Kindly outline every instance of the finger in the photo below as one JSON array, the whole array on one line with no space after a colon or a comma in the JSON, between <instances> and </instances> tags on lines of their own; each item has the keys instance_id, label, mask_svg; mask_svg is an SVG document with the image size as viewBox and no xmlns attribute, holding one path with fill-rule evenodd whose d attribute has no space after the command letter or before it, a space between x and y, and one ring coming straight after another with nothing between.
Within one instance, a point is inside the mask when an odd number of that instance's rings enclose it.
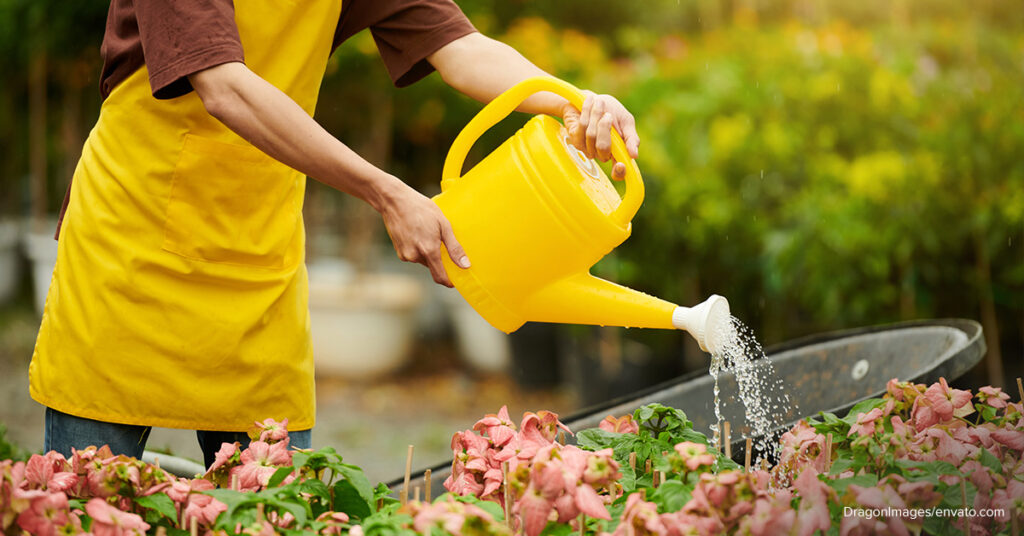
<instances>
[{"instance_id":1,"label":"finger","mask_svg":"<svg viewBox=\"0 0 1024 536\"><path fill-rule=\"evenodd\" d=\"M604 105L602 100L597 100L592 107L586 133L586 152L588 157L593 158L597 157L596 141L600 127L599 123L604 113Z\"/></svg>"},{"instance_id":2,"label":"finger","mask_svg":"<svg viewBox=\"0 0 1024 536\"><path fill-rule=\"evenodd\" d=\"M581 128L586 129L589 125L589 120L595 99L593 95L588 95L585 99L582 107L580 111L580 116L579 120Z\"/></svg>"},{"instance_id":3,"label":"finger","mask_svg":"<svg viewBox=\"0 0 1024 536\"><path fill-rule=\"evenodd\" d=\"M576 108L571 105L567 105L563 111L563 121L567 131L570 143L576 148L581 150L585 149L585 129L581 126L580 119L580 113Z\"/></svg>"},{"instance_id":4,"label":"finger","mask_svg":"<svg viewBox=\"0 0 1024 536\"><path fill-rule=\"evenodd\" d=\"M440 249L423 252L424 263L428 267L435 282L444 286L451 288L453 285L450 280L444 267L441 258Z\"/></svg>"},{"instance_id":5,"label":"finger","mask_svg":"<svg viewBox=\"0 0 1024 536\"><path fill-rule=\"evenodd\" d=\"M619 131L623 138L627 149L627 153L634 159L638 158L638 149L640 142L639 136L636 130L635 120L631 114L627 111L623 110L621 118L619 122Z\"/></svg>"},{"instance_id":6,"label":"finger","mask_svg":"<svg viewBox=\"0 0 1024 536\"><path fill-rule=\"evenodd\" d=\"M597 152L597 156L600 161L608 161L611 157L611 132L614 124L614 120L611 113L605 113L598 124L598 131L595 143L595 148Z\"/></svg>"},{"instance_id":7,"label":"finger","mask_svg":"<svg viewBox=\"0 0 1024 536\"><path fill-rule=\"evenodd\" d=\"M449 222L443 221L441 225L442 236L442 240L452 261L458 266L465 269L470 267L470 261L463 248L456 238Z\"/></svg>"},{"instance_id":8,"label":"finger","mask_svg":"<svg viewBox=\"0 0 1024 536\"><path fill-rule=\"evenodd\" d=\"M612 180L620 181L624 179L626 174L626 165L621 162L616 162L612 169Z\"/></svg>"}]
</instances>

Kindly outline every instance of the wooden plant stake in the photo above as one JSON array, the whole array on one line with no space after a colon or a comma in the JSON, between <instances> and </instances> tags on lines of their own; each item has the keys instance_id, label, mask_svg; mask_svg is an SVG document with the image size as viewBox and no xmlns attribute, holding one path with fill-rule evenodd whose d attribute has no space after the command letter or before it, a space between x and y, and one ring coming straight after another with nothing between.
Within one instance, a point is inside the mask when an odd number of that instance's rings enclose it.
<instances>
[{"instance_id":1,"label":"wooden plant stake","mask_svg":"<svg viewBox=\"0 0 1024 536\"><path fill-rule=\"evenodd\" d=\"M412 462L414 446L410 444L408 446L406 463L405 468L403 486L401 490L400 499L401 504L404 505L408 502Z\"/></svg>"},{"instance_id":2,"label":"wooden plant stake","mask_svg":"<svg viewBox=\"0 0 1024 536\"><path fill-rule=\"evenodd\" d=\"M265 514L264 510L265 506L264 503L258 503L257 506L257 518L258 522L262 523L265 519Z\"/></svg>"},{"instance_id":3,"label":"wooden plant stake","mask_svg":"<svg viewBox=\"0 0 1024 536\"><path fill-rule=\"evenodd\" d=\"M421 490L420 486L416 486L414 489L414 501L416 502L420 502L420 498Z\"/></svg>"},{"instance_id":4,"label":"wooden plant stake","mask_svg":"<svg viewBox=\"0 0 1024 536\"><path fill-rule=\"evenodd\" d=\"M565 445L565 435L564 431L559 431L558 436L558 443L563 446Z\"/></svg>"},{"instance_id":5,"label":"wooden plant stake","mask_svg":"<svg viewBox=\"0 0 1024 536\"><path fill-rule=\"evenodd\" d=\"M729 421L724 421L723 426L723 442L725 450L725 456L731 459L731 434L730 425Z\"/></svg>"},{"instance_id":6,"label":"wooden plant stake","mask_svg":"<svg viewBox=\"0 0 1024 536\"><path fill-rule=\"evenodd\" d=\"M1018 519L1018 516L1011 512L1011 536L1020 536L1020 527Z\"/></svg>"},{"instance_id":7,"label":"wooden plant stake","mask_svg":"<svg viewBox=\"0 0 1024 536\"><path fill-rule=\"evenodd\" d=\"M238 491L238 475L236 474L231 475L230 489L234 491Z\"/></svg>"},{"instance_id":8,"label":"wooden plant stake","mask_svg":"<svg viewBox=\"0 0 1024 536\"><path fill-rule=\"evenodd\" d=\"M425 503L431 503L431 492L432 494L431 485L431 481L432 469L426 469L424 475Z\"/></svg>"},{"instance_id":9,"label":"wooden plant stake","mask_svg":"<svg viewBox=\"0 0 1024 536\"><path fill-rule=\"evenodd\" d=\"M198 518L193 516L190 520L190 536L198 536Z\"/></svg>"},{"instance_id":10,"label":"wooden plant stake","mask_svg":"<svg viewBox=\"0 0 1024 536\"><path fill-rule=\"evenodd\" d=\"M652 462L650 458L648 458L645 463L644 473L646 474L651 472Z\"/></svg>"},{"instance_id":11,"label":"wooden plant stake","mask_svg":"<svg viewBox=\"0 0 1024 536\"><path fill-rule=\"evenodd\" d=\"M745 443L745 472L749 473L750 471L751 458L752 444L752 439L748 437Z\"/></svg>"},{"instance_id":12,"label":"wooden plant stake","mask_svg":"<svg viewBox=\"0 0 1024 536\"><path fill-rule=\"evenodd\" d=\"M825 445L825 453L826 457L825 462L825 472L826 474L830 473L832 461L832 454L831 456L833 437L829 432L826 436Z\"/></svg>"},{"instance_id":13,"label":"wooden plant stake","mask_svg":"<svg viewBox=\"0 0 1024 536\"><path fill-rule=\"evenodd\" d=\"M766 459L762 458L761 461L761 468L766 472L768 472L768 463Z\"/></svg>"},{"instance_id":14,"label":"wooden plant stake","mask_svg":"<svg viewBox=\"0 0 1024 536\"><path fill-rule=\"evenodd\" d=\"M158 526L156 532L156 536L166 536L166 528L162 526Z\"/></svg>"},{"instance_id":15,"label":"wooden plant stake","mask_svg":"<svg viewBox=\"0 0 1024 536\"><path fill-rule=\"evenodd\" d=\"M505 521L507 526L510 530L514 530L512 518L512 499L509 479L508 474L509 466L508 462L502 462L501 466L504 490L504 499L503 504L505 515Z\"/></svg>"},{"instance_id":16,"label":"wooden plant stake","mask_svg":"<svg viewBox=\"0 0 1024 536\"><path fill-rule=\"evenodd\" d=\"M580 536L585 536L586 530L586 515L584 514L580 514L579 521L580 526L580 530L579 532Z\"/></svg>"},{"instance_id":17,"label":"wooden plant stake","mask_svg":"<svg viewBox=\"0 0 1024 536\"><path fill-rule=\"evenodd\" d=\"M636 452L630 452L629 459L629 464L635 475L636 469Z\"/></svg>"},{"instance_id":18,"label":"wooden plant stake","mask_svg":"<svg viewBox=\"0 0 1024 536\"><path fill-rule=\"evenodd\" d=\"M1022 403L1024 403L1024 383L1022 383L1022 379L1023 378L1020 377L1016 378L1021 404ZM1013 518L1014 520L1017 518Z\"/></svg>"},{"instance_id":19,"label":"wooden plant stake","mask_svg":"<svg viewBox=\"0 0 1024 536\"><path fill-rule=\"evenodd\" d=\"M656 488L659 486L660 482L660 472L655 470L652 474L652 487Z\"/></svg>"}]
</instances>

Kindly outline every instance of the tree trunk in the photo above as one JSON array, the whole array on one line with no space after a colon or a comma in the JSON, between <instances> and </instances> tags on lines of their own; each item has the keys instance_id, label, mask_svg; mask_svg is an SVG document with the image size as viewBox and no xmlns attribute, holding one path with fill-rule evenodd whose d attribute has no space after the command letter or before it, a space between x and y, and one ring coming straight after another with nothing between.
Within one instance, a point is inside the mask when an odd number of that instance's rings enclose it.
<instances>
[{"instance_id":1,"label":"tree trunk","mask_svg":"<svg viewBox=\"0 0 1024 536\"><path fill-rule=\"evenodd\" d=\"M976 266L976 272L979 288L979 301L982 324L986 339L987 351L984 359L988 378L988 384L994 386L1002 386L1005 390L1010 387L1004 376L997 315L994 298L989 252L982 236L976 234L975 238Z\"/></svg>"},{"instance_id":2,"label":"tree trunk","mask_svg":"<svg viewBox=\"0 0 1024 536\"><path fill-rule=\"evenodd\" d=\"M31 183L30 187L32 224L35 231L43 232L48 208L47 197L47 60L45 49L38 48L30 60L28 77L29 133L29 159Z\"/></svg>"},{"instance_id":3,"label":"tree trunk","mask_svg":"<svg viewBox=\"0 0 1024 536\"><path fill-rule=\"evenodd\" d=\"M358 151L369 162L382 169L386 169L390 164L394 133L393 128L394 103L390 92L376 91L371 93L369 106L374 111L364 142L360 144ZM366 203L348 203L349 214L347 218L349 224L346 235L346 257L352 262L357 273L365 273L372 257L373 247L382 224L378 213Z\"/></svg>"},{"instance_id":4,"label":"tree trunk","mask_svg":"<svg viewBox=\"0 0 1024 536\"><path fill-rule=\"evenodd\" d=\"M912 264L909 260L900 265L900 314L902 320L908 320L913 319L917 316L916 305L916 294L914 282L914 272Z\"/></svg>"}]
</instances>

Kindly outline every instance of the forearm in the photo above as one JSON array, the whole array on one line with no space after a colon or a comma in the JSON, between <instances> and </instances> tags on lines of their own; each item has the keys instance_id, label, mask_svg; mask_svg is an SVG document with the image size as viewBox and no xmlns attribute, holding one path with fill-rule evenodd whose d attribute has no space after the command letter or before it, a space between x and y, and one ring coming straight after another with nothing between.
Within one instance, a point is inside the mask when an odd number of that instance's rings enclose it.
<instances>
[{"instance_id":1,"label":"forearm","mask_svg":"<svg viewBox=\"0 0 1024 536\"><path fill-rule=\"evenodd\" d=\"M230 63L208 69L189 77L209 113L252 144L277 160L328 185L364 200L380 212L395 192L407 187L397 178L375 167L331 135L324 129L287 95L239 63Z\"/></svg>"},{"instance_id":2,"label":"forearm","mask_svg":"<svg viewBox=\"0 0 1024 536\"><path fill-rule=\"evenodd\" d=\"M458 91L476 100L486 103L524 79L537 76L551 76L528 60L512 47L478 33L474 33L453 41L427 58L439 73L446 83ZM560 117L567 100L553 93L543 92L532 96L519 107L519 111L534 114L547 114Z\"/></svg>"}]
</instances>

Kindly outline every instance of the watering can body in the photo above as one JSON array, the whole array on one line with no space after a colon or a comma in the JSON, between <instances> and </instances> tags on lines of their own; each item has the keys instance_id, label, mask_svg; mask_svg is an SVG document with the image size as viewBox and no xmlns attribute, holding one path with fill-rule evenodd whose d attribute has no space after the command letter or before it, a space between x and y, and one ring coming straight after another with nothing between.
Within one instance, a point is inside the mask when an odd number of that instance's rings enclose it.
<instances>
[{"instance_id":1,"label":"watering can body","mask_svg":"<svg viewBox=\"0 0 1024 536\"><path fill-rule=\"evenodd\" d=\"M643 185L636 164L629 157L619 135L613 132L613 157L627 165L626 192L622 199L602 170L594 162L572 146L562 125L550 116L537 116L465 174L460 173L466 154L479 135L513 111L524 99L541 90L559 93L580 108L584 97L575 87L555 79L537 78L522 82L490 103L471 121L455 141L444 165L442 192L435 199L473 263L470 269L457 268L447 255L442 255L450 280L469 304L494 327L512 333L527 321L533 321L673 329L674 304L589 275L590 267L631 235L631 220L643 200Z\"/></svg>"}]
</instances>

